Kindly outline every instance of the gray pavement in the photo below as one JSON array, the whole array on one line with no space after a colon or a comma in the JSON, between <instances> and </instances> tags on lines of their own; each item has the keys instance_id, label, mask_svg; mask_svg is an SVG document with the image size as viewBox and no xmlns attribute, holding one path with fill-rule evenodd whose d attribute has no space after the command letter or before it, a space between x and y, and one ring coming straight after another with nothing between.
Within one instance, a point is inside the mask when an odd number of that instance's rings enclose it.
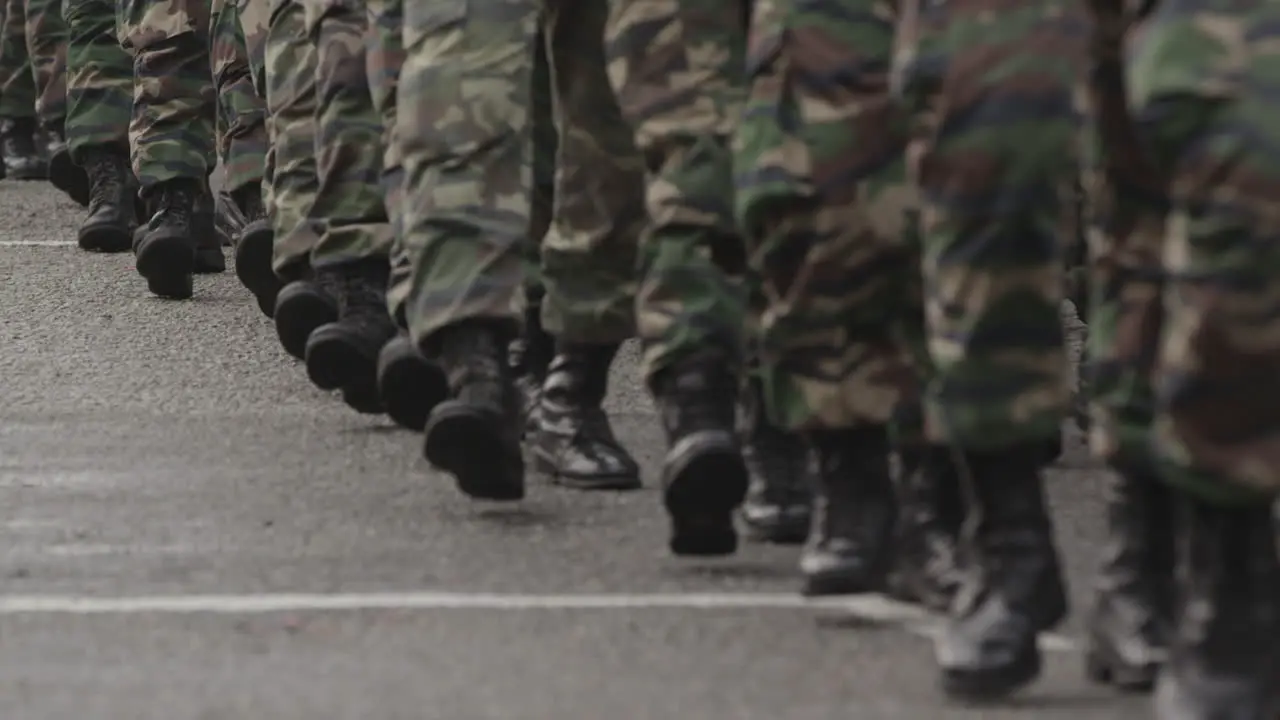
<instances>
[{"instance_id":1,"label":"gray pavement","mask_svg":"<svg viewBox=\"0 0 1280 720\"><path fill-rule=\"evenodd\" d=\"M576 494L533 482L530 500L510 509L468 502L420 460L418 437L348 411L338 400L312 388L232 275L197 279L196 299L182 304L149 298L129 256L92 256L74 248L74 231L83 213L42 183L0 183L0 712L4 720L215 720L600 720L784 720L998 718L1131 718L1147 714L1143 702L1090 687L1081 678L1077 635L1102 518L1097 473L1078 457L1053 472L1052 495L1078 613L1052 640L1045 677L1007 706L963 709L944 704L932 678L927 635L936 624L903 606L872 598L826 608L801 607L793 597L795 549L750 546L730 561L689 563L665 554L665 527L652 477L645 491L622 495ZM610 407L620 435L652 475L662 446L630 352L619 362Z\"/></svg>"}]
</instances>

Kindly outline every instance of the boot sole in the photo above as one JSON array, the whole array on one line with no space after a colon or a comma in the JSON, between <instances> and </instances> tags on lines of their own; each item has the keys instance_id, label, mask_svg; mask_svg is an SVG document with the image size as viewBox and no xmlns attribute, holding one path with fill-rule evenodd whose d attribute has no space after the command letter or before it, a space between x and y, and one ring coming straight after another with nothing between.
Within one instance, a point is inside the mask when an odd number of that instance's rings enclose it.
<instances>
[{"instance_id":1,"label":"boot sole","mask_svg":"<svg viewBox=\"0 0 1280 720\"><path fill-rule=\"evenodd\" d=\"M560 472L554 460L545 456L535 450L531 453L534 461L535 471L549 482L555 485L569 489L583 491L630 491L642 488L641 479L635 474L626 474L595 476L583 476L567 475Z\"/></svg>"},{"instance_id":2,"label":"boot sole","mask_svg":"<svg viewBox=\"0 0 1280 720\"><path fill-rule=\"evenodd\" d=\"M873 570L853 573L835 572L813 574L805 577L801 590L802 596L809 597L855 595L882 592L887 589L888 584L886 574Z\"/></svg>"},{"instance_id":3,"label":"boot sole","mask_svg":"<svg viewBox=\"0 0 1280 720\"><path fill-rule=\"evenodd\" d=\"M115 225L107 224L84 226L77 233L77 242L80 249L88 252L119 253L131 250L133 243L133 232Z\"/></svg>"},{"instance_id":4,"label":"boot sole","mask_svg":"<svg viewBox=\"0 0 1280 720\"><path fill-rule=\"evenodd\" d=\"M447 382L441 370L432 363L415 353L383 353L379 356L377 374L377 392L388 415L398 426L419 432L424 430L433 409L446 398L448 393Z\"/></svg>"},{"instance_id":5,"label":"boot sole","mask_svg":"<svg viewBox=\"0 0 1280 720\"><path fill-rule=\"evenodd\" d=\"M281 283L273 270L273 233L270 228L259 227L252 232L246 232L234 250L235 272L242 285L254 295L261 309L267 317L273 317L276 298L281 288Z\"/></svg>"},{"instance_id":6,"label":"boot sole","mask_svg":"<svg viewBox=\"0 0 1280 720\"><path fill-rule=\"evenodd\" d=\"M683 439L668 455L665 465L664 504L672 520L672 535L668 546L674 555L700 557L732 555L737 549L737 536L734 524L734 512L746 498L749 472L732 433L701 433Z\"/></svg>"},{"instance_id":7,"label":"boot sole","mask_svg":"<svg viewBox=\"0 0 1280 720\"><path fill-rule=\"evenodd\" d=\"M26 170L14 172L15 171L8 171L6 177L8 179L18 181L43 181L48 179L48 174L46 169L36 169Z\"/></svg>"},{"instance_id":8,"label":"boot sole","mask_svg":"<svg viewBox=\"0 0 1280 720\"><path fill-rule=\"evenodd\" d=\"M160 297L170 299L190 299L193 294L193 271L195 260L195 249L187 238L174 235L143 235L138 243L135 266L139 274L146 279L150 291Z\"/></svg>"},{"instance_id":9,"label":"boot sole","mask_svg":"<svg viewBox=\"0 0 1280 720\"><path fill-rule=\"evenodd\" d=\"M1159 672L1159 665L1155 664L1136 666L1125 663L1095 646L1088 649L1084 657L1084 667L1086 678L1096 684L1114 687L1124 692L1143 694L1153 691Z\"/></svg>"},{"instance_id":10,"label":"boot sole","mask_svg":"<svg viewBox=\"0 0 1280 720\"><path fill-rule=\"evenodd\" d=\"M515 501L525 496L523 459L518 451L513 455L503 447L508 443L504 437L503 419L458 401L450 400L440 403L431 414L424 433L423 456L435 467L453 475L460 491L472 498L499 501Z\"/></svg>"},{"instance_id":11,"label":"boot sole","mask_svg":"<svg viewBox=\"0 0 1280 720\"><path fill-rule=\"evenodd\" d=\"M217 274L225 272L227 267L225 257L221 248L204 247L197 249L193 271L197 274Z\"/></svg>"},{"instance_id":12,"label":"boot sole","mask_svg":"<svg viewBox=\"0 0 1280 720\"><path fill-rule=\"evenodd\" d=\"M781 545L799 545L807 541L811 519L807 516L793 520L783 520L767 522L752 521L743 516L741 521L745 536L749 541L757 543Z\"/></svg>"},{"instance_id":13,"label":"boot sole","mask_svg":"<svg viewBox=\"0 0 1280 720\"><path fill-rule=\"evenodd\" d=\"M305 345L305 360L307 373L314 385L323 390L334 390L345 387L367 384L372 387L376 396L377 359L368 357L361 347L351 342L349 336L342 327L336 324L329 324L317 328L311 332Z\"/></svg>"},{"instance_id":14,"label":"boot sole","mask_svg":"<svg viewBox=\"0 0 1280 720\"><path fill-rule=\"evenodd\" d=\"M312 332L323 325L337 321L338 314L336 305L316 293L308 292L283 293L277 295L276 303L272 314L274 319L278 338L282 346L289 355L299 360L305 360L307 342Z\"/></svg>"},{"instance_id":15,"label":"boot sole","mask_svg":"<svg viewBox=\"0 0 1280 720\"><path fill-rule=\"evenodd\" d=\"M1013 664L1002 668L979 671L944 669L941 675L942 690L950 697L964 701L983 702L1001 699L1032 683L1042 673L1042 656L1037 646L1033 642Z\"/></svg>"},{"instance_id":16,"label":"boot sole","mask_svg":"<svg viewBox=\"0 0 1280 720\"><path fill-rule=\"evenodd\" d=\"M385 408L378 393L376 385L371 382L356 382L342 388L342 397L344 404L361 414L370 415L380 415L385 412Z\"/></svg>"},{"instance_id":17,"label":"boot sole","mask_svg":"<svg viewBox=\"0 0 1280 720\"><path fill-rule=\"evenodd\" d=\"M49 164L49 180L55 187L63 192L81 207L87 207L89 203L90 191L88 177L84 170L72 162L69 153L64 151L51 156Z\"/></svg>"}]
</instances>

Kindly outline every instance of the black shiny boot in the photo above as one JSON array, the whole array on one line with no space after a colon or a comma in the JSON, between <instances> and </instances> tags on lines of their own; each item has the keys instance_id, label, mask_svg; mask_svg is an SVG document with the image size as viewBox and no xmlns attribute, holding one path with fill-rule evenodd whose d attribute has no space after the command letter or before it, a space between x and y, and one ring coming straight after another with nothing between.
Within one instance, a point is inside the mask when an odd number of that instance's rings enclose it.
<instances>
[{"instance_id":1,"label":"black shiny boot","mask_svg":"<svg viewBox=\"0 0 1280 720\"><path fill-rule=\"evenodd\" d=\"M897 507L889 464L890 449L887 429L882 426L856 429L816 431L807 435L815 457L817 470L812 525L800 562L804 582L802 593L808 596L857 594L884 590L891 564Z\"/></svg>"},{"instance_id":2,"label":"black shiny boot","mask_svg":"<svg viewBox=\"0 0 1280 720\"><path fill-rule=\"evenodd\" d=\"M282 346L289 355L299 360L305 359L307 341L313 331L322 326L337 321L339 312L337 296L340 284L337 278L322 275L316 277L302 278L289 282L283 286L276 296L272 315L278 338Z\"/></svg>"},{"instance_id":3,"label":"black shiny boot","mask_svg":"<svg viewBox=\"0 0 1280 720\"><path fill-rule=\"evenodd\" d=\"M509 350L509 363L521 397L524 434L527 438L537 433L537 412L543 384L546 379L551 361L555 354L555 340L541 325L541 305L531 301L527 306L524 314L525 322L522 336L513 341Z\"/></svg>"},{"instance_id":4,"label":"black shiny boot","mask_svg":"<svg viewBox=\"0 0 1280 720\"><path fill-rule=\"evenodd\" d=\"M49 178L51 183L82 207L88 207L90 200L91 184L86 169L77 165L72 159L65 136L61 128L63 123L59 121L56 128L48 133ZM128 168L128 158L125 162Z\"/></svg>"},{"instance_id":5,"label":"black shiny boot","mask_svg":"<svg viewBox=\"0 0 1280 720\"><path fill-rule=\"evenodd\" d=\"M138 190L128 159L123 153L103 149L89 152L85 166L90 185L88 213L77 234L78 246L85 251L110 253L123 252L130 249L139 222L135 214L135 198Z\"/></svg>"},{"instance_id":6,"label":"black shiny boot","mask_svg":"<svg viewBox=\"0 0 1280 720\"><path fill-rule=\"evenodd\" d=\"M944 690L950 695L974 701L1002 697L1032 682L1040 673L1042 660L1036 637L1059 623L1067 611L1067 600L1050 518L1047 512L1040 471L1053 455L1045 448L1052 443L1030 443L998 452L965 453L959 471L966 474L974 506L965 530L964 565L965 578L951 609L950 618L934 649Z\"/></svg>"},{"instance_id":7,"label":"black shiny boot","mask_svg":"<svg viewBox=\"0 0 1280 720\"><path fill-rule=\"evenodd\" d=\"M377 377L379 395L389 417L400 427L420 432L424 430L430 413L448 394L447 380L439 366L426 358L412 342L407 333L402 332L383 346L378 358Z\"/></svg>"},{"instance_id":8,"label":"black shiny boot","mask_svg":"<svg viewBox=\"0 0 1280 720\"><path fill-rule=\"evenodd\" d=\"M334 275L338 281L338 320L321 326L312 331L306 342L305 359L308 376L317 387L324 390L342 389L344 401L360 413L379 413L384 411L377 388L377 370L379 355L384 345L395 337L398 331L388 313L385 296L390 266L385 258L370 258L326 268L321 272Z\"/></svg>"},{"instance_id":9,"label":"black shiny boot","mask_svg":"<svg viewBox=\"0 0 1280 720\"><path fill-rule=\"evenodd\" d=\"M958 558L958 540L965 515L963 494L954 459L949 448L934 444L901 449L897 489L899 516L894 569L890 582L891 594L898 599L916 603L935 612L943 613L948 610L963 580Z\"/></svg>"},{"instance_id":10,"label":"black shiny boot","mask_svg":"<svg viewBox=\"0 0 1280 720\"><path fill-rule=\"evenodd\" d=\"M615 436L602 405L606 394L611 363L620 345L581 345L563 344L551 363L540 394L536 417L536 429L530 447L536 469L556 484L580 490L627 490L640 488L639 467Z\"/></svg>"},{"instance_id":11,"label":"black shiny boot","mask_svg":"<svg viewBox=\"0 0 1280 720\"><path fill-rule=\"evenodd\" d=\"M1173 589L1173 561L1172 508L1168 487L1149 473L1108 473L1107 516L1108 520L1107 540L1098 576L1095 605L1090 619L1085 661L1086 673L1091 680L1129 691L1145 691L1151 689L1167 656L1167 637Z\"/></svg>"},{"instance_id":12,"label":"black shiny boot","mask_svg":"<svg viewBox=\"0 0 1280 720\"><path fill-rule=\"evenodd\" d=\"M744 460L750 477L747 495L741 510L741 517L748 537L754 541L790 545L803 543L808 536L811 519L813 478L813 459L809 447L798 434L785 431L773 425L767 416L761 383L758 378L750 377L745 385L739 401Z\"/></svg>"},{"instance_id":13,"label":"black shiny boot","mask_svg":"<svg viewBox=\"0 0 1280 720\"><path fill-rule=\"evenodd\" d=\"M685 556L713 556L734 554L738 546L733 514L746 497L748 476L735 429L736 379L718 356L707 355L687 359L656 374L651 383L668 447L661 472L665 506L673 526L669 546L673 554Z\"/></svg>"},{"instance_id":14,"label":"black shiny boot","mask_svg":"<svg viewBox=\"0 0 1280 720\"><path fill-rule=\"evenodd\" d=\"M234 253L236 274L241 284L253 294L261 311L268 317L273 317L276 298L284 284L273 270L273 253L274 233L266 208L263 203L260 185L254 184L236 191L234 198L245 219L245 224L235 241Z\"/></svg>"},{"instance_id":15,"label":"black shiny boot","mask_svg":"<svg viewBox=\"0 0 1280 720\"><path fill-rule=\"evenodd\" d=\"M47 178L47 160L37 145L35 138L37 124L35 118L0 119L0 155L5 166L5 177L15 180L43 180Z\"/></svg>"},{"instance_id":16,"label":"black shiny boot","mask_svg":"<svg viewBox=\"0 0 1280 720\"><path fill-rule=\"evenodd\" d=\"M217 216L216 202L213 194L206 186L200 196L196 206L197 210L193 217L196 248L194 270L195 274L218 274L226 271L226 263L221 236L217 229Z\"/></svg>"},{"instance_id":17,"label":"black shiny boot","mask_svg":"<svg viewBox=\"0 0 1280 720\"><path fill-rule=\"evenodd\" d=\"M431 413L424 434L424 456L433 466L454 476L460 491L473 498L500 501L516 501L525 495L524 464L520 439L520 409L518 393L511 378L506 355L512 335L485 321L465 321L439 331L439 361L448 379L451 397L437 405Z\"/></svg>"},{"instance_id":18,"label":"black shiny boot","mask_svg":"<svg viewBox=\"0 0 1280 720\"><path fill-rule=\"evenodd\" d=\"M1212 507L1180 493L1177 499L1177 546L1178 584L1175 627L1171 640L1170 657L1161 674L1155 696L1156 716L1162 720L1274 720L1280 716L1280 569L1270 508L1265 505L1242 508Z\"/></svg>"},{"instance_id":19,"label":"black shiny boot","mask_svg":"<svg viewBox=\"0 0 1280 720\"><path fill-rule=\"evenodd\" d=\"M198 232L197 204L200 200L201 190L199 182L190 180L172 180L152 189L153 205L157 210L135 236L135 250L136 270L147 280L149 290L157 296L172 299L189 299L193 293L193 276L196 259L196 236Z\"/></svg>"}]
</instances>

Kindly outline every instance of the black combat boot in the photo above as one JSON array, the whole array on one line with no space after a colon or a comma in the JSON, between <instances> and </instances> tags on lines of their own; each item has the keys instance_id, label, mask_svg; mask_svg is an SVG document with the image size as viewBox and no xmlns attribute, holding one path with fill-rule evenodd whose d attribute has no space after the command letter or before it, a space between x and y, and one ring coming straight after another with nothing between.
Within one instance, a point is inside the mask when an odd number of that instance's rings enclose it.
<instances>
[{"instance_id":1,"label":"black combat boot","mask_svg":"<svg viewBox=\"0 0 1280 720\"><path fill-rule=\"evenodd\" d=\"M268 317L273 317L276 299L284 285L273 269L273 253L274 233L268 213L262 199L261 185L255 183L236 191L234 198L245 219L246 223L235 241L234 253L236 274L241 284L253 294L261 311Z\"/></svg>"},{"instance_id":2,"label":"black combat boot","mask_svg":"<svg viewBox=\"0 0 1280 720\"><path fill-rule=\"evenodd\" d=\"M527 302L524 315L525 321L522 336L513 341L509 350L509 362L516 384L521 396L523 424L523 432L527 437L537 432L537 415L540 395L551 361L555 354L555 340L543 327L541 321L541 303L532 300Z\"/></svg>"},{"instance_id":3,"label":"black combat boot","mask_svg":"<svg viewBox=\"0 0 1280 720\"><path fill-rule=\"evenodd\" d=\"M425 357L413 343L407 334L403 331L384 345L378 357L377 378L379 397L389 417L399 426L420 432L424 430L430 412L449 395L447 381L440 366Z\"/></svg>"},{"instance_id":4,"label":"black combat boot","mask_svg":"<svg viewBox=\"0 0 1280 720\"><path fill-rule=\"evenodd\" d=\"M536 413L536 431L530 447L536 469L556 484L583 490L627 490L640 488L639 467L615 436L602 405L607 391L610 367L620 345L579 345L559 342L559 350L550 364L546 379L542 387Z\"/></svg>"},{"instance_id":5,"label":"black combat boot","mask_svg":"<svg viewBox=\"0 0 1280 720\"><path fill-rule=\"evenodd\" d=\"M668 449L661 470L665 506L673 525L669 546L673 554L685 556L712 556L733 554L738 547L733 515L745 498L748 482L748 475L735 430L735 413L737 382L727 363L717 355L709 354L689 358L656 374L650 382L667 440Z\"/></svg>"},{"instance_id":6,"label":"black combat boot","mask_svg":"<svg viewBox=\"0 0 1280 720\"><path fill-rule=\"evenodd\" d=\"M894 570L890 582L891 594L901 600L918 603L929 610L941 613L948 609L962 582L957 545L965 513L963 494L951 449L943 446L925 445L901 449L897 489L899 515Z\"/></svg>"},{"instance_id":7,"label":"black combat boot","mask_svg":"<svg viewBox=\"0 0 1280 720\"><path fill-rule=\"evenodd\" d=\"M217 217L216 201L212 192L206 186L200 194L193 219L194 238L196 246L194 270L195 274L215 274L225 272L226 264L221 237L217 229Z\"/></svg>"},{"instance_id":8,"label":"black combat boot","mask_svg":"<svg viewBox=\"0 0 1280 720\"><path fill-rule=\"evenodd\" d=\"M308 376L317 387L324 390L342 389L345 402L360 413L378 413L384 411L377 389L377 368L379 355L384 345L396 336L397 330L387 311L386 298L389 265L386 258L369 258L333 266L320 271L326 275L332 274L337 280L338 320L319 327L312 331L305 344L305 359Z\"/></svg>"},{"instance_id":9,"label":"black combat boot","mask_svg":"<svg viewBox=\"0 0 1280 720\"><path fill-rule=\"evenodd\" d=\"M62 121L57 121L56 128L48 132L48 172L51 183L58 189L65 193L75 202L83 207L87 207L90 202L91 183L86 169L79 166L73 161L62 128ZM125 161L127 166L128 160L126 156Z\"/></svg>"},{"instance_id":10,"label":"black combat boot","mask_svg":"<svg viewBox=\"0 0 1280 720\"><path fill-rule=\"evenodd\" d=\"M439 361L448 379L451 397L437 405L431 413L424 434L424 456L433 466L454 476L460 490L471 498L500 501L516 501L525 495L524 464L520 442L521 424L519 395L511 376L506 354L513 334L486 320L462 321L439 331Z\"/></svg>"},{"instance_id":11,"label":"black combat boot","mask_svg":"<svg viewBox=\"0 0 1280 720\"><path fill-rule=\"evenodd\" d=\"M331 273L322 273L307 277L300 277L285 284L277 294L272 314L278 338L282 346L289 355L299 360L305 360L307 342L312 332L320 327L337 321L339 314L338 295L342 281Z\"/></svg>"},{"instance_id":12,"label":"black combat boot","mask_svg":"<svg viewBox=\"0 0 1280 720\"><path fill-rule=\"evenodd\" d=\"M78 231L78 245L83 250L97 252L123 252L129 250L133 242L134 233L138 228L138 219L135 214L135 198L138 190L127 156L123 153L106 147L87 153L85 168L91 187L88 209L88 215Z\"/></svg>"},{"instance_id":13,"label":"black combat boot","mask_svg":"<svg viewBox=\"0 0 1280 720\"><path fill-rule=\"evenodd\" d=\"M1159 679L1156 694L1156 716L1162 720L1274 720L1280 717L1280 566L1270 508L1265 505L1245 508L1212 507L1180 493L1176 497L1177 598L1175 628L1171 638L1170 656Z\"/></svg>"},{"instance_id":14,"label":"black combat boot","mask_svg":"<svg viewBox=\"0 0 1280 720\"><path fill-rule=\"evenodd\" d=\"M890 468L888 431L884 426L848 430L825 430L806 434L815 456L816 476L812 525L807 543L800 560L804 596L854 594L884 590L892 561L893 539L897 510Z\"/></svg>"},{"instance_id":15,"label":"black combat boot","mask_svg":"<svg viewBox=\"0 0 1280 720\"><path fill-rule=\"evenodd\" d=\"M748 537L755 541L782 544L801 544L807 538L811 521L812 489L814 484L812 455L808 446L798 434L785 431L772 424L767 417L761 380L749 376L739 400L740 432L743 445L743 455L749 474L748 492L741 510L741 517Z\"/></svg>"},{"instance_id":16,"label":"black combat boot","mask_svg":"<svg viewBox=\"0 0 1280 720\"><path fill-rule=\"evenodd\" d=\"M1008 694L1033 681L1041 671L1041 658L1036 636L1054 627L1067 612L1067 600L1050 518L1046 508L1040 470L1052 457L1050 442L1025 444L998 452L967 452L959 466L974 505L966 522L963 552L965 578L951 609L950 618L934 649L944 689L948 694L965 699L991 699Z\"/></svg>"},{"instance_id":17,"label":"black combat boot","mask_svg":"<svg viewBox=\"0 0 1280 720\"><path fill-rule=\"evenodd\" d=\"M47 178L47 159L35 141L36 123L35 118L10 118L0 120L0 154L5 166L5 176L10 179L19 180L43 180Z\"/></svg>"},{"instance_id":18,"label":"black combat boot","mask_svg":"<svg viewBox=\"0 0 1280 720\"><path fill-rule=\"evenodd\" d=\"M1108 473L1107 503L1108 529L1096 590L1096 602L1090 621L1085 660L1086 673L1091 680L1131 691L1145 691L1151 688L1167 655L1167 636L1173 590L1173 564L1172 507L1168 488L1149 472Z\"/></svg>"},{"instance_id":19,"label":"black combat boot","mask_svg":"<svg viewBox=\"0 0 1280 720\"><path fill-rule=\"evenodd\" d=\"M150 291L158 296L173 299L189 299L193 293L193 274L196 260L197 206L201 197L200 181L179 179L166 182L152 189L152 204L157 210L135 236L136 270L147 280Z\"/></svg>"}]
</instances>

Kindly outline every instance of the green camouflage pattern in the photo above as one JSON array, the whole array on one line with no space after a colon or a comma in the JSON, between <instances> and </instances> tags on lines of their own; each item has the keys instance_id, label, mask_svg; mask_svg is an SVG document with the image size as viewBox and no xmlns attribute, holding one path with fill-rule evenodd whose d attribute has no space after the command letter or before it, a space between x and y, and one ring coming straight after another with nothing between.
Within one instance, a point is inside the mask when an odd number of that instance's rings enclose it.
<instances>
[{"instance_id":1,"label":"green camouflage pattern","mask_svg":"<svg viewBox=\"0 0 1280 720\"><path fill-rule=\"evenodd\" d=\"M381 119L373 105L366 63L367 13L362 3L339 0L304 0L309 35L316 44L316 125L315 148L319 185L312 210L315 216L324 218L320 237L310 256L313 269L375 257L388 258L394 238L381 190L383 129Z\"/></svg>"},{"instance_id":2,"label":"green camouflage pattern","mask_svg":"<svg viewBox=\"0 0 1280 720\"><path fill-rule=\"evenodd\" d=\"M35 109L41 126L51 131L63 131L67 107L66 96L66 59L68 31L63 15L63 0L26 0L25 29L26 41L37 94Z\"/></svg>"},{"instance_id":3,"label":"green camouflage pattern","mask_svg":"<svg viewBox=\"0 0 1280 720\"><path fill-rule=\"evenodd\" d=\"M68 29L66 87L67 112L65 126L69 151L74 162L83 163L87 150L109 147L122 154L129 153L128 129L132 111L133 85L133 59L119 44L115 28L116 15L113 3L102 0L63 0L64 17Z\"/></svg>"},{"instance_id":4,"label":"green camouflage pattern","mask_svg":"<svg viewBox=\"0 0 1280 720\"><path fill-rule=\"evenodd\" d=\"M906 225L917 198L905 175L906 117L890 95L889 75L895 32L894 4L886 0L758 0L754 3L747 57L747 101L735 144L737 215L747 242L758 298L759 367L769 419L784 430L805 431L887 424L915 392L916 375L902 334L908 321L918 321L919 294L917 250Z\"/></svg>"},{"instance_id":5,"label":"green camouflage pattern","mask_svg":"<svg viewBox=\"0 0 1280 720\"><path fill-rule=\"evenodd\" d=\"M1061 315L1063 292L1063 233L1078 139L1078 113L1072 97L1078 75L1084 72L1088 19L1073 0L952 0L944 4L911 0L901 16L895 84L912 118L912 139L907 152L909 176L919 188L927 351L930 363L925 390L925 430L930 440L977 452L996 451L1012 445L1057 440L1070 396Z\"/></svg>"},{"instance_id":6,"label":"green camouflage pattern","mask_svg":"<svg viewBox=\"0 0 1280 720\"><path fill-rule=\"evenodd\" d=\"M722 359L726 372L737 374L744 350L746 252L734 216L733 156L729 144L744 105L747 22L750 3L701 0L612 0L606 35L609 76L623 114L634 130L636 146L644 159L647 175L645 203L649 220L640 238L636 306L637 334L643 346L643 372L648 379L692 356L712 354Z\"/></svg>"},{"instance_id":7,"label":"green camouflage pattern","mask_svg":"<svg viewBox=\"0 0 1280 720\"><path fill-rule=\"evenodd\" d=\"M271 198L271 217L274 234L273 269L283 279L299 278L309 270L312 250L318 242L321 223L313 217L312 209L319 186L316 156L316 79L317 57L315 45L308 36L304 8L298 0L276 0L272 3L265 43L265 96L268 115L268 132L274 164L270 166L265 194Z\"/></svg>"},{"instance_id":8,"label":"green camouflage pattern","mask_svg":"<svg viewBox=\"0 0 1280 720\"><path fill-rule=\"evenodd\" d=\"M211 4L206 0L119 0L117 28L121 45L133 54L134 95L129 134L133 168L145 196L161 184L180 179L196 180L204 183L216 161L215 124L217 109L209 51Z\"/></svg>"},{"instance_id":9,"label":"green camouflage pattern","mask_svg":"<svg viewBox=\"0 0 1280 720\"><path fill-rule=\"evenodd\" d=\"M369 28L369 40L366 64L373 106L381 120L383 149L381 183L384 200L393 235L390 251L390 274L387 291L388 311L398 324L405 325L404 304L409 293L412 262L408 249L404 242L404 229L402 205L404 194L404 173L401 161L396 119L397 89L404 56L402 33L404 13L403 0L366 0L367 23Z\"/></svg>"},{"instance_id":10,"label":"green camouflage pattern","mask_svg":"<svg viewBox=\"0 0 1280 720\"><path fill-rule=\"evenodd\" d=\"M1136 37L1113 7L1094 1L1089 4L1097 19L1091 101L1095 146L1088 190L1097 221L1090 240L1093 301L1091 347L1095 368L1092 449L1114 465L1149 463L1168 481L1207 500L1226 504L1268 502L1280 493L1280 392L1273 372L1280 360L1280 243L1280 216L1271 190L1280 179L1280 160L1269 150L1280 102L1270 90L1280 77L1280 5L1229 0L1199 0L1159 4Z\"/></svg>"},{"instance_id":11,"label":"green camouflage pattern","mask_svg":"<svg viewBox=\"0 0 1280 720\"><path fill-rule=\"evenodd\" d=\"M541 249L543 240L550 231L554 208L557 156L559 143L554 114L550 61L544 36L540 31L535 40L531 86L530 112L532 152L531 167L532 192L530 221L524 248L525 262L524 295L526 306L540 309L545 292L541 268L542 258Z\"/></svg>"},{"instance_id":12,"label":"green camouflage pattern","mask_svg":"<svg viewBox=\"0 0 1280 720\"><path fill-rule=\"evenodd\" d=\"M517 329L524 298L523 279L532 208L532 53L540 10L559 128L554 217L540 249L545 293L542 305L543 326L562 342L602 344L620 341L634 334L635 243L643 223L643 170L629 129L623 122L605 72L602 39L607 10L603 4L536 3L531 0L451 0L406 6L405 51L398 98L407 193L416 200L406 211L406 238L415 262L407 312L410 329L419 345L430 345L437 330L460 321L485 319Z\"/></svg>"},{"instance_id":13,"label":"green camouflage pattern","mask_svg":"<svg viewBox=\"0 0 1280 720\"><path fill-rule=\"evenodd\" d=\"M211 10L210 60L217 99L217 125L218 153L223 165L225 176L223 187L228 193L262 183L267 149L267 137L265 123L265 104L255 90L246 29L241 18L259 19L241 10L241 5L264 5L243 0L213 0ZM263 38L260 30L256 40L260 45Z\"/></svg>"},{"instance_id":14,"label":"green camouflage pattern","mask_svg":"<svg viewBox=\"0 0 1280 720\"><path fill-rule=\"evenodd\" d=\"M34 118L37 92L25 35L26 16L24 0L5 0L3 20L0 24L0 118Z\"/></svg>"}]
</instances>

